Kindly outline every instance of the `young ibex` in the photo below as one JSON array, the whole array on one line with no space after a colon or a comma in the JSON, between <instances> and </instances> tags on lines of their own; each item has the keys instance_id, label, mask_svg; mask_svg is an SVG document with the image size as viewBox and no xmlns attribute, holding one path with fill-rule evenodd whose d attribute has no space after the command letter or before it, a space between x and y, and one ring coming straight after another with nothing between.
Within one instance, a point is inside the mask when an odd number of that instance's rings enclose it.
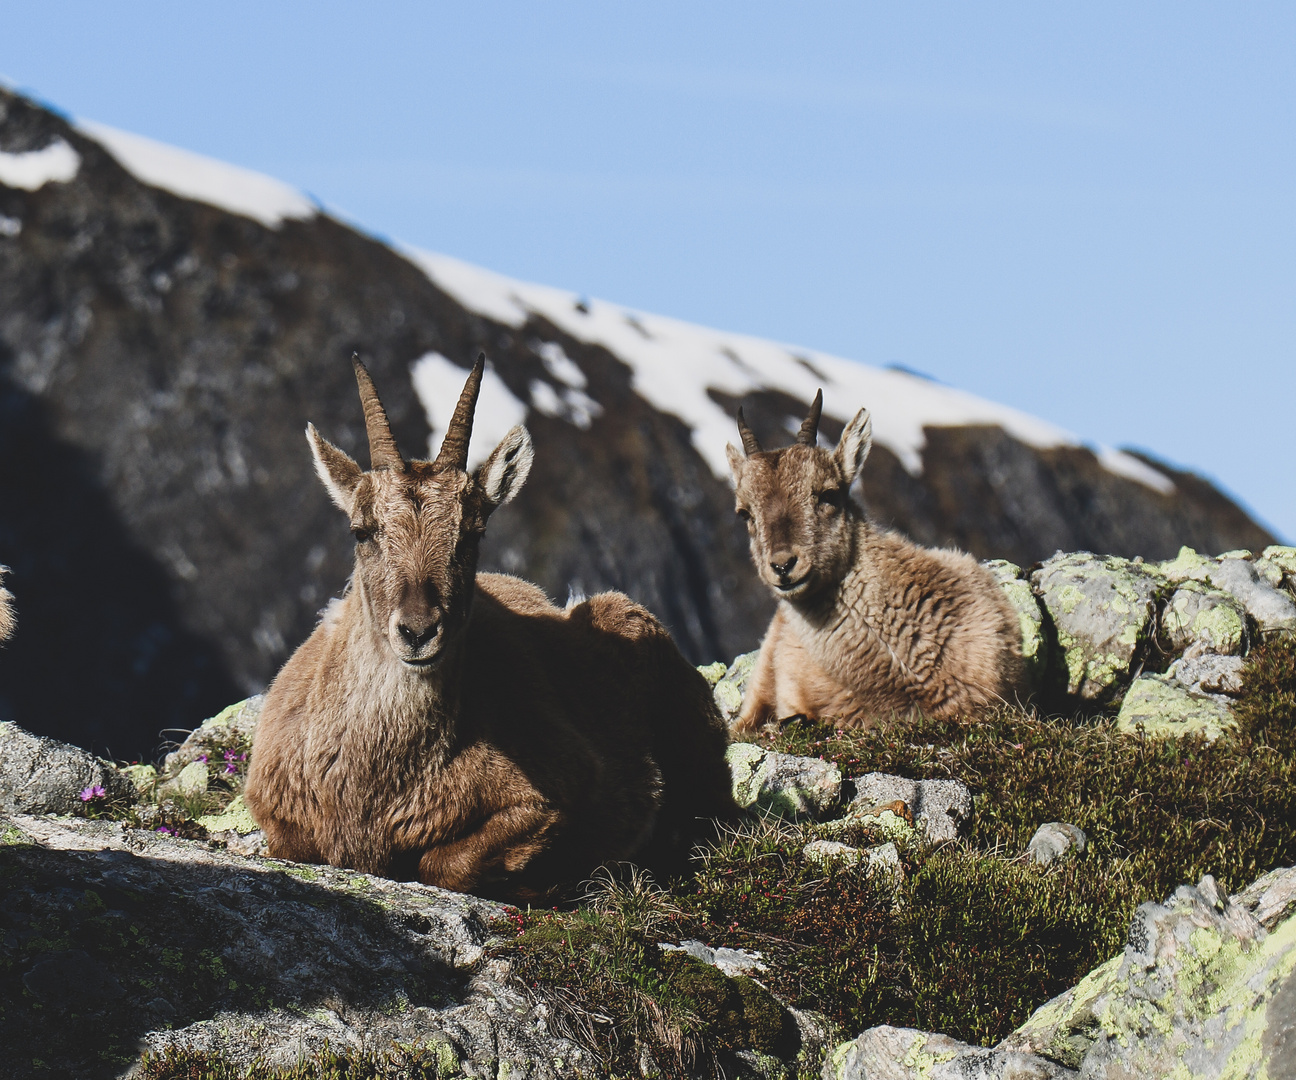
<instances>
[{"instance_id":1,"label":"young ibex","mask_svg":"<svg viewBox=\"0 0 1296 1080\"><path fill-rule=\"evenodd\" d=\"M737 418L743 449L726 448L736 484L736 510L747 526L757 571L779 602L751 675L736 728L744 731L793 716L830 719L844 727L864 726L873 718L916 709L940 719L1017 697L1023 686L1019 618L989 574L972 557L957 551L924 548L870 524L848 493L872 446L869 411L861 409L846 427L833 452L816 446L823 392L819 391L793 446L764 452L739 411Z\"/></svg>"},{"instance_id":2,"label":"young ibex","mask_svg":"<svg viewBox=\"0 0 1296 1080\"><path fill-rule=\"evenodd\" d=\"M307 427L317 472L334 501L349 517L357 555L350 585L268 689L255 736L245 795L273 856L335 865L510 899L538 899L583 878L603 862L671 857L701 818L732 813L724 726L706 685L652 614L620 593L603 593L561 611L532 584L508 576L476 572L479 545L490 513L517 494L532 467L532 443L524 426L513 427L474 475L466 471L469 438L485 357L471 371L435 462L402 460L368 371L354 361L370 444L371 472Z\"/></svg>"},{"instance_id":3,"label":"young ibex","mask_svg":"<svg viewBox=\"0 0 1296 1080\"><path fill-rule=\"evenodd\" d=\"M10 571L8 567L0 565L0 642L4 642L12 636L16 628L16 616L13 609L13 595L3 585L4 576Z\"/></svg>"}]
</instances>

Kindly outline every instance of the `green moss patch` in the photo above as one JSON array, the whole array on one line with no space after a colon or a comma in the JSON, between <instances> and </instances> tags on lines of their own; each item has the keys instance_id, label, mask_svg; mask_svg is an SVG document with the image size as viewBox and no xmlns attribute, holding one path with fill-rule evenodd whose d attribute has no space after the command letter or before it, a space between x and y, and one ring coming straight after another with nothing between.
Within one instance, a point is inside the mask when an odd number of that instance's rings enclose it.
<instances>
[{"instance_id":1,"label":"green moss patch","mask_svg":"<svg viewBox=\"0 0 1296 1080\"><path fill-rule=\"evenodd\" d=\"M433 1046L393 1047L382 1052L348 1050L341 1052L327 1048L303 1059L293 1066L276 1068L261 1062L246 1066L235 1065L219 1055L204 1052L169 1048L161 1053L145 1056L140 1080L308 1080L445 1080L464 1075L453 1049L442 1043Z\"/></svg>"}]
</instances>

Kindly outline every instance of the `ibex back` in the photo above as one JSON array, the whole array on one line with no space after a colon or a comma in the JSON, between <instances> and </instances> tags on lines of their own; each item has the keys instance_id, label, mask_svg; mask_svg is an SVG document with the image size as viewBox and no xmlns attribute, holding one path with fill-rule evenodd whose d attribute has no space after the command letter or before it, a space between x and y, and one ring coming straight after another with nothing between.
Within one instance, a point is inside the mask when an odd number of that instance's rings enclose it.
<instances>
[{"instance_id":1,"label":"ibex back","mask_svg":"<svg viewBox=\"0 0 1296 1080\"><path fill-rule=\"evenodd\" d=\"M471 372L435 462L402 460L368 372L355 361L370 443L371 472L307 427L320 480L349 519L357 554L350 586L269 687L254 742L245 796L274 856L335 865L513 899L537 899L580 879L606 860L654 860L687 841L697 818L731 813L724 728L706 685L651 614L620 593L605 593L560 611L534 586L510 576L476 573L479 544L491 512L517 494L529 473L533 449L525 427L513 428L474 475L466 471L467 450L484 357Z\"/></svg>"},{"instance_id":2,"label":"ibex back","mask_svg":"<svg viewBox=\"0 0 1296 1080\"><path fill-rule=\"evenodd\" d=\"M751 675L736 728L746 730L793 716L830 719L846 727L861 726L878 717L916 709L942 719L1017 697L1022 689L1019 619L991 577L975 560L962 552L924 548L870 524L848 493L871 448L871 422L867 410L860 410L846 427L833 452L817 446L823 392L819 392L793 446L764 452L738 410L738 425L744 450L727 447L736 487L736 511L747 525L756 571L780 602Z\"/></svg>"}]
</instances>

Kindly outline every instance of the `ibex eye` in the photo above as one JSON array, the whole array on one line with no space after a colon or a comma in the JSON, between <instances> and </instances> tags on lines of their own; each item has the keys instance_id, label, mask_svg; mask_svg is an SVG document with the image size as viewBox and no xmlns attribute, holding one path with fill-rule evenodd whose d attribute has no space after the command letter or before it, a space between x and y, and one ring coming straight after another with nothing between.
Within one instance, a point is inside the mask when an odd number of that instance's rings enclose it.
<instances>
[{"instance_id":1,"label":"ibex eye","mask_svg":"<svg viewBox=\"0 0 1296 1080\"><path fill-rule=\"evenodd\" d=\"M372 538L373 534L372 530L361 527L352 527L351 532L357 544L366 542Z\"/></svg>"},{"instance_id":2,"label":"ibex eye","mask_svg":"<svg viewBox=\"0 0 1296 1080\"><path fill-rule=\"evenodd\" d=\"M816 501L819 505L825 505L840 508L843 501L843 490L839 488L837 489L827 489L815 495Z\"/></svg>"},{"instance_id":3,"label":"ibex eye","mask_svg":"<svg viewBox=\"0 0 1296 1080\"><path fill-rule=\"evenodd\" d=\"M751 518L750 512L745 508L739 507L736 511L738 517L744 522L750 522Z\"/></svg>"}]
</instances>

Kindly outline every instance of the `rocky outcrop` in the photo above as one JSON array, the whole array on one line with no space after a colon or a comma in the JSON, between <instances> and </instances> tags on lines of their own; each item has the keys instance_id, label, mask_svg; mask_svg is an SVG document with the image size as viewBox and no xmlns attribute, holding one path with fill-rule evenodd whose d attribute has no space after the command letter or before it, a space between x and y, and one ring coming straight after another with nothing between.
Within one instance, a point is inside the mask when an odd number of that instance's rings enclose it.
<instances>
[{"instance_id":1,"label":"rocky outcrop","mask_svg":"<svg viewBox=\"0 0 1296 1080\"><path fill-rule=\"evenodd\" d=\"M1241 894L1225 897L1209 875L1196 886L1182 886L1163 903L1144 903L1134 915L1124 953L1096 969L1072 989L1038 1009L1024 1025L993 1049L969 1046L942 1035L887 1027L873 1028L833 1051L824 1067L824 1080L934 1080L975 1077L991 1080L1077 1077L1086 1080L1123 1080L1128 1077L1275 1078L1296 1073L1296 867L1268 873Z\"/></svg>"},{"instance_id":2,"label":"rocky outcrop","mask_svg":"<svg viewBox=\"0 0 1296 1080\"><path fill-rule=\"evenodd\" d=\"M12 816L0 818L0 924L5 966L18 982L3 992L0 1031L7 1076L68 1075L109 1078L131 1069L141 1051L172 1047L211 1051L242 1068L258 1060L284 1066L324 1047L385 1051L395 1043L423 1045L436 1053L445 1076L550 1078L584 1073L581 1050L548 1032L545 1012L506 985L507 969L484 956L502 907L472 897L342 870L240 856L199 843L111 822Z\"/></svg>"},{"instance_id":3,"label":"rocky outcrop","mask_svg":"<svg viewBox=\"0 0 1296 1080\"><path fill-rule=\"evenodd\" d=\"M523 574L561 600L572 590L624 589L663 619L695 662L728 658L757 645L773 606L750 566L744 529L734 519L730 487L699 454L685 421L647 400L628 361L595 332L581 335L532 310L471 311L400 252L296 199L283 220L222 209L142 182L93 137L31 101L0 88L0 154L26 154L58 146L77 166L36 188L0 187L0 481L0 559L11 565L24 628L0 655L0 717L116 756L150 758L165 728L186 729L227 702L261 689L345 582L352 560L346 528L315 479L301 433L309 419L353 457L365 455L348 358L357 349L371 366L402 448L412 455L428 445L429 425L411 377L411 365L434 352L453 368L487 350L504 393L516 401L535 437L537 459L520 498L501 510L483 546L482 568ZM1273 539L1205 480L1158 465L1163 492L1107 470L1091 450L1071 445L1039 450L992 426L927 427L919 460L906 462L879 441L863 478L862 498L877 521L929 544L950 544L1026 566L1060 548L1166 558L1183 542L1211 551L1263 546ZM762 389L733 398L710 386L707 400L730 412L741 404L756 434L770 446L786 438L786 417L804 415L809 401ZM843 420L824 415L824 437L836 439ZM85 627L97 628L95 650L82 649ZM61 666L74 655L78 678L65 678Z\"/></svg>"},{"instance_id":4,"label":"rocky outcrop","mask_svg":"<svg viewBox=\"0 0 1296 1080\"><path fill-rule=\"evenodd\" d=\"M114 765L77 747L50 739L33 736L12 722L0 722L0 813L43 814L69 814L87 802L134 802L135 788Z\"/></svg>"}]
</instances>

